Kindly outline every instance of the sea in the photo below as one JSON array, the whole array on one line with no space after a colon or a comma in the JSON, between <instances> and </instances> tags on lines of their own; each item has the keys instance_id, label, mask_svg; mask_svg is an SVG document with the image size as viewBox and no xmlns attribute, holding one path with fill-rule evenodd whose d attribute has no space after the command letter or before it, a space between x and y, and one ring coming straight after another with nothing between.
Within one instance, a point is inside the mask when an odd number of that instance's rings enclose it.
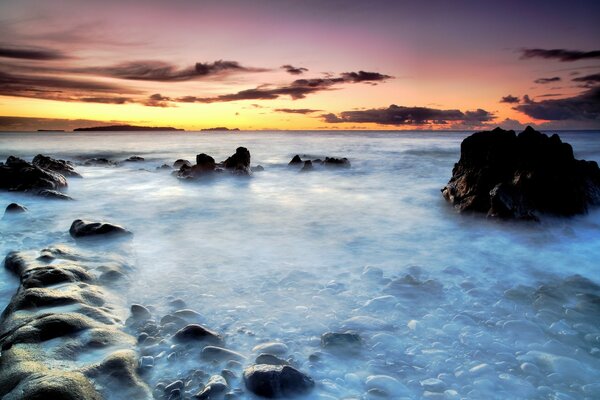
<instances>
[{"instance_id":1,"label":"sea","mask_svg":"<svg viewBox=\"0 0 600 400\"><path fill-rule=\"evenodd\" d=\"M244 366L252 364L259 344L275 342L285 345L282 357L315 380L315 388L305 399L600 399L600 208L568 219L542 215L540 223L487 220L485 215L460 215L440 194L460 156L460 142L473 132L393 131L242 131L238 132L0 132L0 161L12 154L30 161L37 153L72 161L83 178L70 178L67 193L75 201L54 201L15 192L0 192L0 208L16 201L30 210L21 222L0 221L0 258L12 250L38 249L59 243L77 246L68 231L73 219L103 220L121 225L133 232L131 263L134 269L120 295L124 304L140 303L159 313L167 313L175 299L201 314L204 325L224 335L227 347L245 356ZM265 168L249 177L226 176L195 182L183 181L172 175L172 169L159 167L179 159L195 160L196 154L205 153L222 162L241 145L251 151L251 163ZM187 375L192 368L218 374L224 367L196 359L170 363L157 362L148 379L150 384ZM573 146L576 158L600 162L600 132L560 132L559 137ZM348 157L350 169L318 169L305 174L287 164L296 153L304 158ZM330 351L321 346L321 337L325 332L357 332L363 341L358 351ZM4 308L19 284L3 267L0 271L0 309ZM83 166L84 160L99 156L120 162L117 166ZM239 379L237 399L254 399ZM121 162L131 156L144 157L144 162Z\"/></svg>"}]
</instances>

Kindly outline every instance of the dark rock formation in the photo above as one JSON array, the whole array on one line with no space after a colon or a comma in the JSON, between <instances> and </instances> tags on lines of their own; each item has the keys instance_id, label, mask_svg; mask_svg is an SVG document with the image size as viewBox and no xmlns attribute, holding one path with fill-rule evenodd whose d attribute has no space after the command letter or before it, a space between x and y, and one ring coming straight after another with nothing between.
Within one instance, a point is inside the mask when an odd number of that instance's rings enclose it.
<instances>
[{"instance_id":1,"label":"dark rock formation","mask_svg":"<svg viewBox=\"0 0 600 400\"><path fill-rule=\"evenodd\" d=\"M221 336L217 333L210 330L200 325L196 324L189 324L175 333L173 336L173 341L179 343L207 342L214 344L221 344L223 340Z\"/></svg>"},{"instance_id":2,"label":"dark rock formation","mask_svg":"<svg viewBox=\"0 0 600 400\"><path fill-rule=\"evenodd\" d=\"M305 163L304 164L300 172L308 172L313 170L314 169L313 164L311 160L307 160L303 162Z\"/></svg>"},{"instance_id":3,"label":"dark rock formation","mask_svg":"<svg viewBox=\"0 0 600 400\"><path fill-rule=\"evenodd\" d=\"M289 165L299 165L303 163L299 155L295 155L292 159L288 164Z\"/></svg>"},{"instance_id":4,"label":"dark rock formation","mask_svg":"<svg viewBox=\"0 0 600 400\"><path fill-rule=\"evenodd\" d=\"M442 190L443 196L462 212L468 211L483 212L492 217L526 219L536 219L537 212L565 216L569 216L586 212L589 206L600 204L600 170L596 162L575 159L570 145L561 141L558 135L547 136L529 127L518 135L513 131L507 131L497 128L489 132L478 132L462 141L460 161L453 168L453 176Z\"/></svg>"},{"instance_id":5,"label":"dark rock formation","mask_svg":"<svg viewBox=\"0 0 600 400\"><path fill-rule=\"evenodd\" d=\"M247 175L251 174L250 166L251 158L250 152L244 147L239 147L236 149L236 153L231 156L224 161L223 166L227 169L231 171L236 174Z\"/></svg>"},{"instance_id":6,"label":"dark rock formation","mask_svg":"<svg viewBox=\"0 0 600 400\"><path fill-rule=\"evenodd\" d=\"M173 165L174 168L181 168L181 166L185 165L189 167L191 167L192 166L190 162L187 160L181 159L179 159L175 161Z\"/></svg>"},{"instance_id":7,"label":"dark rock formation","mask_svg":"<svg viewBox=\"0 0 600 400\"><path fill-rule=\"evenodd\" d=\"M142 157L138 156L132 156L123 161L128 162L138 162L146 160Z\"/></svg>"},{"instance_id":8,"label":"dark rock formation","mask_svg":"<svg viewBox=\"0 0 600 400\"><path fill-rule=\"evenodd\" d=\"M103 222L94 222L78 219L72 222L72 224L69 231L70 235L75 238L81 238L99 236L129 236L133 234L121 226Z\"/></svg>"},{"instance_id":9,"label":"dark rock formation","mask_svg":"<svg viewBox=\"0 0 600 400\"><path fill-rule=\"evenodd\" d=\"M85 166L113 166L117 164L115 162L105 158L100 157L98 158L94 158L88 159L82 164Z\"/></svg>"},{"instance_id":10,"label":"dark rock formation","mask_svg":"<svg viewBox=\"0 0 600 400\"><path fill-rule=\"evenodd\" d=\"M39 191L38 190L37 195L43 197L50 199L59 200L73 200L73 198L61 192L55 190L47 189L43 189Z\"/></svg>"},{"instance_id":11,"label":"dark rock formation","mask_svg":"<svg viewBox=\"0 0 600 400\"><path fill-rule=\"evenodd\" d=\"M290 397L307 393L314 387L314 380L305 374L290 366L272 365L261 364L251 366L245 369L243 375L246 387L254 394L265 397L272 398Z\"/></svg>"},{"instance_id":12,"label":"dark rock formation","mask_svg":"<svg viewBox=\"0 0 600 400\"><path fill-rule=\"evenodd\" d=\"M84 128L77 128L73 130L74 132L83 131L183 131L183 129L179 129L171 127L148 127L144 126L124 125L113 125L109 126L103 126Z\"/></svg>"},{"instance_id":13,"label":"dark rock formation","mask_svg":"<svg viewBox=\"0 0 600 400\"><path fill-rule=\"evenodd\" d=\"M81 178L80 174L76 172L71 162L59 159L54 159L50 157L39 154L33 158L32 164L37 166L43 169L48 170L59 173L66 177L77 177Z\"/></svg>"},{"instance_id":14,"label":"dark rock formation","mask_svg":"<svg viewBox=\"0 0 600 400\"><path fill-rule=\"evenodd\" d=\"M106 293L109 287L99 290L97 276L103 265L110 264L125 271L127 267L117 261L122 259L120 255L104 252L101 258L81 255L72 249L64 247L51 247L41 251L19 252L10 253L5 259L4 266L20 279L21 284L0 318L0 397L8 400L27 399L38 399L99 400L117 392L125 398L146 399L150 397L150 391L139 378L136 371L136 355L133 349L135 342L134 338L118 330L120 322ZM106 355L102 356L98 349L106 349ZM69 304L68 308L56 307ZM55 289L57 284L61 285L60 290Z\"/></svg>"},{"instance_id":15,"label":"dark rock formation","mask_svg":"<svg viewBox=\"0 0 600 400\"><path fill-rule=\"evenodd\" d=\"M41 168L17 157L9 156L5 163L0 165L0 189L20 191L36 191L42 189L52 189L54 190L67 187L67 182L65 178L62 174Z\"/></svg>"},{"instance_id":16,"label":"dark rock formation","mask_svg":"<svg viewBox=\"0 0 600 400\"><path fill-rule=\"evenodd\" d=\"M12 203L7 206L5 210L5 214L16 214L23 213L28 211L26 207L16 203Z\"/></svg>"},{"instance_id":17,"label":"dark rock formation","mask_svg":"<svg viewBox=\"0 0 600 400\"><path fill-rule=\"evenodd\" d=\"M197 168L202 170L211 171L215 169L216 165L214 158L206 154L202 153L196 156L196 166Z\"/></svg>"},{"instance_id":18,"label":"dark rock formation","mask_svg":"<svg viewBox=\"0 0 600 400\"><path fill-rule=\"evenodd\" d=\"M340 158L326 157L322 164L327 167L340 168L350 168L351 166L350 161L346 158Z\"/></svg>"}]
</instances>

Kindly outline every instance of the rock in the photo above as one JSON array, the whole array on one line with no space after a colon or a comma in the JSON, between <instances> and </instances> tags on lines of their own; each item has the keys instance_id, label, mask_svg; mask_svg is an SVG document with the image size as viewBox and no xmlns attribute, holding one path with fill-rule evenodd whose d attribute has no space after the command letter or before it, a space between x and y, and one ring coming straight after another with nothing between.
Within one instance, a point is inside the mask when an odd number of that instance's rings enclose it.
<instances>
[{"instance_id":1,"label":"rock","mask_svg":"<svg viewBox=\"0 0 600 400\"><path fill-rule=\"evenodd\" d=\"M244 147L238 147L235 154L226 159L223 164L224 167L229 170L236 174L245 175L250 175L251 173L250 167L251 157L250 152Z\"/></svg>"},{"instance_id":2,"label":"rock","mask_svg":"<svg viewBox=\"0 0 600 400\"><path fill-rule=\"evenodd\" d=\"M322 164L323 165L327 167L338 168L350 168L351 166L350 161L346 158L340 158L326 157Z\"/></svg>"},{"instance_id":3,"label":"rock","mask_svg":"<svg viewBox=\"0 0 600 400\"><path fill-rule=\"evenodd\" d=\"M43 169L48 170L59 173L66 177L76 177L81 178L80 174L76 172L71 162L59 159L54 159L50 157L39 154L34 157L32 164L37 166Z\"/></svg>"},{"instance_id":4,"label":"rock","mask_svg":"<svg viewBox=\"0 0 600 400\"><path fill-rule=\"evenodd\" d=\"M227 360L225 361L234 360L245 360L246 358L245 356L235 351L220 347L214 346L205 346L201 353L201 357L206 360L216 360L220 361Z\"/></svg>"},{"instance_id":5,"label":"rock","mask_svg":"<svg viewBox=\"0 0 600 400\"><path fill-rule=\"evenodd\" d=\"M315 384L313 379L307 375L288 365L281 366L260 364L251 366L245 369L243 375L245 384L248 390L257 395L270 398L275 398L288 397L305 394L312 390Z\"/></svg>"},{"instance_id":6,"label":"rock","mask_svg":"<svg viewBox=\"0 0 600 400\"><path fill-rule=\"evenodd\" d=\"M109 223L99 222L93 222L85 220L77 219L72 224L69 231L71 236L75 239L99 236L109 236L113 237L118 236L132 236L131 232L120 226Z\"/></svg>"},{"instance_id":7,"label":"rock","mask_svg":"<svg viewBox=\"0 0 600 400\"><path fill-rule=\"evenodd\" d=\"M308 172L312 170L314 168L311 160L306 160L300 172Z\"/></svg>"},{"instance_id":8,"label":"rock","mask_svg":"<svg viewBox=\"0 0 600 400\"><path fill-rule=\"evenodd\" d=\"M216 165L214 158L206 154L202 153L196 156L196 165L204 169L210 170L214 170Z\"/></svg>"},{"instance_id":9,"label":"rock","mask_svg":"<svg viewBox=\"0 0 600 400\"><path fill-rule=\"evenodd\" d=\"M193 166L192 165L188 160L180 159L179 159L175 161L173 165L173 168L181 168L181 166L185 165L189 167Z\"/></svg>"},{"instance_id":10,"label":"rock","mask_svg":"<svg viewBox=\"0 0 600 400\"><path fill-rule=\"evenodd\" d=\"M266 353L262 353L257 356L255 360L255 364L281 365L290 365L287 361L280 358L274 355Z\"/></svg>"},{"instance_id":11,"label":"rock","mask_svg":"<svg viewBox=\"0 0 600 400\"><path fill-rule=\"evenodd\" d=\"M251 167L251 171L254 172L260 172L264 171L264 167L261 165L256 165L258 166Z\"/></svg>"},{"instance_id":12,"label":"rock","mask_svg":"<svg viewBox=\"0 0 600 400\"><path fill-rule=\"evenodd\" d=\"M93 158L89 159L84 162L84 166L112 166L116 165L116 163L112 161L105 158L100 157L98 158Z\"/></svg>"},{"instance_id":13,"label":"rock","mask_svg":"<svg viewBox=\"0 0 600 400\"><path fill-rule=\"evenodd\" d=\"M37 192L38 197L39 196L55 200L65 200L69 201L74 200L73 198L61 192L55 190L49 189L43 189Z\"/></svg>"},{"instance_id":14,"label":"rock","mask_svg":"<svg viewBox=\"0 0 600 400\"><path fill-rule=\"evenodd\" d=\"M0 189L19 191L26 191L44 189L50 189L54 190L67 187L67 182L65 178L62 174L41 168L19 158L13 156L9 156L4 164L0 164Z\"/></svg>"},{"instance_id":15,"label":"rock","mask_svg":"<svg viewBox=\"0 0 600 400\"><path fill-rule=\"evenodd\" d=\"M220 344L223 340L220 335L198 324L189 324L175 333L173 336L173 341L177 343L182 343L205 342L216 344Z\"/></svg>"},{"instance_id":16,"label":"rock","mask_svg":"<svg viewBox=\"0 0 600 400\"><path fill-rule=\"evenodd\" d=\"M365 385L367 389L376 389L384 392L393 398L396 398L393 396L407 395L409 392L408 388L395 378L385 375L372 375L366 378Z\"/></svg>"},{"instance_id":17,"label":"rock","mask_svg":"<svg viewBox=\"0 0 600 400\"><path fill-rule=\"evenodd\" d=\"M167 394L171 394L172 392L176 390L180 390L184 388L184 383L182 380L178 380L171 383L164 388L164 393Z\"/></svg>"},{"instance_id":18,"label":"rock","mask_svg":"<svg viewBox=\"0 0 600 400\"><path fill-rule=\"evenodd\" d=\"M29 211L26 207L21 205L17 203L11 203L6 207L5 211L5 215L8 214L18 214L23 213Z\"/></svg>"},{"instance_id":19,"label":"rock","mask_svg":"<svg viewBox=\"0 0 600 400\"><path fill-rule=\"evenodd\" d=\"M595 161L576 160L570 145L561 141L558 135L547 136L529 127L518 135L513 131L507 131L497 128L489 132L478 132L462 141L460 161L453 167L452 178L442 190L443 196L462 212L478 212L487 213L489 217L508 219L533 219L537 212L568 216L587 212L588 207L600 204L600 169Z\"/></svg>"},{"instance_id":20,"label":"rock","mask_svg":"<svg viewBox=\"0 0 600 400\"><path fill-rule=\"evenodd\" d=\"M132 304L130 308L131 314L134 319L139 320L147 320L151 318L152 317L150 312L147 308L142 305L138 304Z\"/></svg>"},{"instance_id":21,"label":"rock","mask_svg":"<svg viewBox=\"0 0 600 400\"><path fill-rule=\"evenodd\" d=\"M252 351L254 352L265 353L280 355L286 354L288 351L288 346L283 343L277 342L269 342L261 344L254 347Z\"/></svg>"},{"instance_id":22,"label":"rock","mask_svg":"<svg viewBox=\"0 0 600 400\"><path fill-rule=\"evenodd\" d=\"M163 164L160 166L155 168L158 170L170 170L173 168L167 164Z\"/></svg>"},{"instance_id":23,"label":"rock","mask_svg":"<svg viewBox=\"0 0 600 400\"><path fill-rule=\"evenodd\" d=\"M132 156L123 161L128 162L138 162L146 160L142 157L138 156Z\"/></svg>"},{"instance_id":24,"label":"rock","mask_svg":"<svg viewBox=\"0 0 600 400\"><path fill-rule=\"evenodd\" d=\"M355 351L359 349L362 343L362 338L356 333L351 331L347 331L342 333L330 332L326 333L321 336L321 345L323 348L338 352Z\"/></svg>"},{"instance_id":25,"label":"rock","mask_svg":"<svg viewBox=\"0 0 600 400\"><path fill-rule=\"evenodd\" d=\"M299 155L295 155L292 159L292 160L287 164L291 166L294 165L298 165L303 163Z\"/></svg>"},{"instance_id":26,"label":"rock","mask_svg":"<svg viewBox=\"0 0 600 400\"><path fill-rule=\"evenodd\" d=\"M140 358L139 363L140 368L145 369L154 367L154 358L151 356L144 356Z\"/></svg>"},{"instance_id":27,"label":"rock","mask_svg":"<svg viewBox=\"0 0 600 400\"><path fill-rule=\"evenodd\" d=\"M218 375L214 375L210 377L207 383L201 391L194 396L195 398L203 400L213 400L215 399L229 389L229 386L227 382L222 376Z\"/></svg>"}]
</instances>

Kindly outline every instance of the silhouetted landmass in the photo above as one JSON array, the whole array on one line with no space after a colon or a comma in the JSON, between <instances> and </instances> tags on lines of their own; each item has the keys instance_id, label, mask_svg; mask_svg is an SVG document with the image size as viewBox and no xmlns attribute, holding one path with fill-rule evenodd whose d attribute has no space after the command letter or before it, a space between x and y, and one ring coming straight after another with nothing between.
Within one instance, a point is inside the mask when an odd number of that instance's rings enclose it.
<instances>
[{"instance_id":1,"label":"silhouetted landmass","mask_svg":"<svg viewBox=\"0 0 600 400\"><path fill-rule=\"evenodd\" d=\"M148 127L144 126L124 125L113 125L109 126L104 126L84 128L77 128L73 131L184 131L181 129L170 127Z\"/></svg>"},{"instance_id":2,"label":"silhouetted landmass","mask_svg":"<svg viewBox=\"0 0 600 400\"><path fill-rule=\"evenodd\" d=\"M65 132L65 130L55 129L39 129L36 131L41 132Z\"/></svg>"},{"instance_id":3,"label":"silhouetted landmass","mask_svg":"<svg viewBox=\"0 0 600 400\"><path fill-rule=\"evenodd\" d=\"M226 127L215 127L213 128L205 128L200 130L203 131L239 131L239 128L236 128L230 129Z\"/></svg>"}]
</instances>

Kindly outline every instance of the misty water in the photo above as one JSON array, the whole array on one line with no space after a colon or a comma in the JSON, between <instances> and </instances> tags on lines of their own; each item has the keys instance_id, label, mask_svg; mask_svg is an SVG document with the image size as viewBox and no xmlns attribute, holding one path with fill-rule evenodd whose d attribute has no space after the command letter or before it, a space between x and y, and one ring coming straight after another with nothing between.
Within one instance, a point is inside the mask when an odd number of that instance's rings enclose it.
<instances>
[{"instance_id":1,"label":"misty water","mask_svg":"<svg viewBox=\"0 0 600 400\"><path fill-rule=\"evenodd\" d=\"M123 304L144 303L159 317L172 310L176 298L200 314L201 323L224 335L227 347L247 357L241 364L249 366L260 351L254 347L267 342L284 343L281 356L315 379L316 389L306 398L329 399L413 398L464 398L559 399L600 398L600 245L600 209L569 219L543 216L540 223L510 223L457 214L440 194L460 153L460 141L471 132L371 132L103 133L0 133L0 160L12 154L29 160L39 153L80 163L91 157L107 157L119 162L135 154L146 160L112 167L77 165L83 179L70 178L68 192L75 202L52 201L12 192L0 192L0 207L14 201L29 207L25 222L0 222L0 254L59 243L75 244L67 232L73 219L82 218L119 223L133 232L131 263L135 266L127 290L121 293ZM253 164L266 168L249 178L227 177L193 183L180 181L160 166L182 158L193 161L198 153L208 153L219 161L234 153L238 145L250 149ZM151 385L187 376L192 369L218 374L225 366L196 358L167 362L164 356L145 377ZM349 157L353 168L302 173L286 165L293 155ZM576 157L600 162L600 132L561 132L560 137L573 145ZM358 332L364 341L359 353L337 353L320 347L321 334L350 330ZM0 305L4 308L19 283L2 268L0 275ZM254 398L245 390L238 398ZM244 388L240 378L232 388ZM200 387L187 388L194 394Z\"/></svg>"}]
</instances>

